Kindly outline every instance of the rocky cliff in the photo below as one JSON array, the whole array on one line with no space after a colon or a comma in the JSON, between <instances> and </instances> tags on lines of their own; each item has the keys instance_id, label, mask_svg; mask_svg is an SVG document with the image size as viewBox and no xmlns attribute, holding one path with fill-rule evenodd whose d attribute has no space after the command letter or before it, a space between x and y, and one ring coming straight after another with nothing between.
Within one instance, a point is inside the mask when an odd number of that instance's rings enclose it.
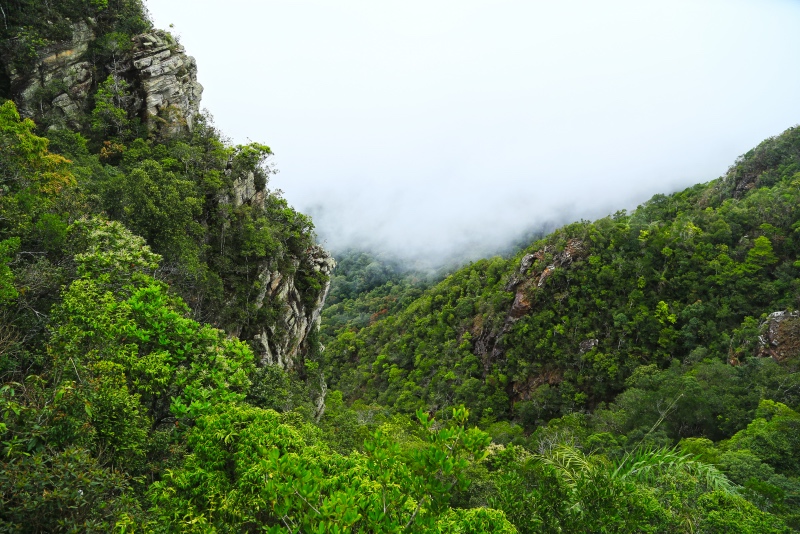
<instances>
[{"instance_id":1,"label":"rocky cliff","mask_svg":"<svg viewBox=\"0 0 800 534\"><path fill-rule=\"evenodd\" d=\"M124 101L129 118L138 118L151 129L165 126L173 131L187 128L191 130L193 119L198 112L203 88L197 81L197 67L194 59L186 54L184 48L166 32L155 30L132 37L130 43L114 43L110 57L98 64L99 55L90 53L96 41L93 21L89 19L72 23L72 38L39 49L33 65L24 72L14 67L12 62L6 62L6 73L10 81L11 95L17 104L21 114L51 128L85 129L92 102L92 95L98 84L111 74L126 81L132 92Z\"/></svg>"},{"instance_id":2,"label":"rocky cliff","mask_svg":"<svg viewBox=\"0 0 800 534\"><path fill-rule=\"evenodd\" d=\"M162 139L192 129L199 110L203 87L197 82L197 63L168 32L152 29L133 36L111 31L89 16L79 20L61 20L68 38L52 39L35 49L31 61L24 64L15 63L10 56L0 57L8 84L7 93L16 103L22 115L49 129L67 129L88 132L99 85L111 75L126 92L114 102L126 111L129 119L139 119L147 128L140 134L158 133ZM309 353L329 286L329 276L336 263L322 247L311 246L303 252L281 253L279 258L262 259L258 266L259 291L254 302L256 325L225 325L228 332L254 342L262 363L293 369L302 366L304 356ZM225 172L233 186L222 189L216 198L218 205L230 204L235 209L247 205L256 218L263 215L270 192L266 189L266 170L231 171L231 160ZM225 301L226 306L251 306L253 301L235 293L242 288L229 282L230 291ZM207 317L212 323L220 317ZM220 273L223 279L230 274Z\"/></svg>"},{"instance_id":3,"label":"rocky cliff","mask_svg":"<svg viewBox=\"0 0 800 534\"><path fill-rule=\"evenodd\" d=\"M81 21L72 24L72 35L71 39L50 45L39 50L32 68L24 71L14 66L12 61L5 61L8 76L10 80L12 95L22 116L36 119L40 122L77 129L80 125L80 119L86 111L91 90L95 84L95 67L87 58L90 43L94 41L95 35L88 22Z\"/></svg>"},{"instance_id":4,"label":"rocky cliff","mask_svg":"<svg viewBox=\"0 0 800 534\"><path fill-rule=\"evenodd\" d=\"M138 87L142 100L133 111L141 116L152 129L161 121L167 121L172 129L186 127L191 131L193 118L198 113L203 88L197 81L197 68L194 58L185 54L185 50L168 33L158 30L135 37L131 57L132 68L125 73L134 80L134 86Z\"/></svg>"},{"instance_id":5,"label":"rocky cliff","mask_svg":"<svg viewBox=\"0 0 800 534\"><path fill-rule=\"evenodd\" d=\"M800 311L778 311L770 314L761 326L762 333L759 339L759 346L758 355L764 357L770 357L779 363L787 365L796 365L800 350Z\"/></svg>"},{"instance_id":6,"label":"rocky cliff","mask_svg":"<svg viewBox=\"0 0 800 534\"><path fill-rule=\"evenodd\" d=\"M273 323L263 325L260 333L255 336L260 350L262 363L289 369L294 368L300 360L298 356L307 350L304 342L319 325L321 312L330 286L330 275L335 266L335 260L321 247L317 246L308 250L305 258L292 260L296 269L303 262L309 264L314 272L324 274L325 282L312 304L308 305L297 285L297 279L294 275L264 269L260 275L261 291L256 300L256 305L259 309L268 303L279 310L278 320Z\"/></svg>"},{"instance_id":7,"label":"rocky cliff","mask_svg":"<svg viewBox=\"0 0 800 534\"><path fill-rule=\"evenodd\" d=\"M255 298L254 306L258 311L265 307L275 310L275 320L260 324L254 337L262 364L276 365L284 369L293 369L302 364L302 357L309 349L307 342L315 329L319 327L321 313L330 288L330 277L337 263L326 250L319 246L311 246L298 256L290 259L288 268L277 269L267 264L260 266L258 276L260 289ZM221 205L230 204L235 208L246 205L262 210L270 192L262 185L267 179L251 171L235 177L231 176L232 159L226 172L232 179L232 189L218 199ZM306 276L323 280L319 288L300 288L300 278ZM240 337L248 337L246 332L239 330L233 333Z\"/></svg>"}]
</instances>

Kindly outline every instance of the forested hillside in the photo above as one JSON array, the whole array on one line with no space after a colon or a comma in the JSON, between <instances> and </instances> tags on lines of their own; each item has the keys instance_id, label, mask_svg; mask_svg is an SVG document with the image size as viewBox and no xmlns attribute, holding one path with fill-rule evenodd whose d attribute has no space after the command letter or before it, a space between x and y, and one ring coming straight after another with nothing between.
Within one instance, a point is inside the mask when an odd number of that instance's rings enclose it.
<instances>
[{"instance_id":1,"label":"forested hillside","mask_svg":"<svg viewBox=\"0 0 800 534\"><path fill-rule=\"evenodd\" d=\"M511 259L496 258L472 263L429 290L412 304L354 335L343 334L327 353L332 368L340 371L336 379L344 391L365 391L364 397L408 411L444 407L469 400L478 418L484 409L497 418L516 419L531 426L555 416L592 408L618 394L631 374L643 365L668 366L673 359L700 361L710 357L737 367L769 354L785 368L794 371L798 363L794 343L795 316L766 317L773 313L798 308L800 173L800 130L792 129L764 143L740 159L723 178L671 195L658 195L629 214L621 212L594 222L583 221L565 226ZM758 343L759 327L781 322L778 356L770 344Z\"/></svg>"},{"instance_id":2,"label":"forested hillside","mask_svg":"<svg viewBox=\"0 0 800 534\"><path fill-rule=\"evenodd\" d=\"M169 33L154 29L140 0L12 1L2 5L0 100L0 532L434 532L447 533L620 532L790 532L800 530L800 413L798 285L800 134L794 129L764 143L735 164L724 178L674 195L656 197L634 212L565 226L512 258L481 260L444 277L357 251L342 256L340 266L315 241L312 222L270 188L272 150L259 142L232 146L201 109L195 62Z\"/></svg>"},{"instance_id":3,"label":"forested hillside","mask_svg":"<svg viewBox=\"0 0 800 534\"><path fill-rule=\"evenodd\" d=\"M350 250L337 254L337 266L331 278L331 284L325 307L322 313L321 342L326 345L344 330L359 329L374 323L385 316L406 308L412 301L421 296L424 290L444 278L445 267L438 269L422 269L405 266L401 260L367 252Z\"/></svg>"},{"instance_id":4,"label":"forested hillside","mask_svg":"<svg viewBox=\"0 0 800 534\"><path fill-rule=\"evenodd\" d=\"M330 381L350 401L377 403L408 414L420 408L435 413L460 404L470 408L472 420L501 441L536 449L545 435L612 456L647 447L679 446L714 457L737 483L757 485L761 494L772 492L788 511L798 502L797 470L784 468L800 438L796 409L800 406L800 318L795 311L800 307L800 129L792 128L743 155L722 178L670 195L657 195L631 213L621 212L595 222L583 221L564 226L510 259L496 258L474 262L425 292L405 308L385 315L366 325L355 322L328 344L325 354ZM740 449L765 470L758 475L725 457ZM790 418L768 432L770 418L764 411L767 404ZM740 446L745 434L770 445L759 454L752 442Z\"/></svg>"}]
</instances>

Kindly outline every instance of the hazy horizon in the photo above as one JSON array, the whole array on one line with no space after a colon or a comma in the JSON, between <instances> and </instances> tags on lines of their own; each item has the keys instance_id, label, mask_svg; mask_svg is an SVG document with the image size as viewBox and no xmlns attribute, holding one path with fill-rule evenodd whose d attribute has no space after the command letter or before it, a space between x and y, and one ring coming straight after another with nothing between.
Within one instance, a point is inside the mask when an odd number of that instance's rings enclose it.
<instances>
[{"instance_id":1,"label":"hazy horizon","mask_svg":"<svg viewBox=\"0 0 800 534\"><path fill-rule=\"evenodd\" d=\"M279 172L269 186L283 190L290 204L313 217L321 241L331 249L371 248L410 258L444 258L454 255L482 255L501 250L528 230L632 208L658 193L668 193L719 177L742 153L800 121L800 75L792 58L799 46L800 4L786 0L761 0L559 2L483 1L328 2L304 0L254 2L231 0L222 9L207 0L150 0L147 5L157 26L174 32L197 61L204 102L222 131L236 142L258 141L271 145Z\"/></svg>"}]
</instances>

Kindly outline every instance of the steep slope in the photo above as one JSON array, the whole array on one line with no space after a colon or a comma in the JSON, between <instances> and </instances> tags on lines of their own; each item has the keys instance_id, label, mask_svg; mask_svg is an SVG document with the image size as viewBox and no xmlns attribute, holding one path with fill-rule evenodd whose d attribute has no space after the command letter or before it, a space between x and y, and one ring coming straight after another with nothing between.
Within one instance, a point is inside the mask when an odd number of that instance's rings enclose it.
<instances>
[{"instance_id":1,"label":"steep slope","mask_svg":"<svg viewBox=\"0 0 800 534\"><path fill-rule=\"evenodd\" d=\"M800 379L795 372L798 314L786 311L768 315L758 358L744 357L757 332L748 321L733 338L707 331L700 341L731 351L696 346L684 361L659 366L667 350L689 350L676 342L687 295L672 273L680 273L719 309L733 295L707 294L703 285L748 293L753 305L779 303L788 276L787 303L796 294L794 264L784 267L792 237L770 209L796 209L795 140L787 135L744 162L733 179L677 196L647 226L628 216L567 227L514 259L480 261L429 290L407 273L385 269L368 257L346 258L333 294L343 299L329 308L344 331L333 344L342 367L323 367L316 326L334 262L314 241L311 222L268 188L270 149L257 143L230 147L205 115L194 115L192 62L167 35L151 29L139 0L10 1L0 6L6 76L0 88L42 123L21 118L12 100L0 105L0 532L408 532L412 533L699 532L785 533L800 528L800 412ZM584 387L570 399L577 409L614 389L613 381L596 392L579 379L610 375L619 348L661 346L653 364L637 366L614 402L591 413L572 413L529 431L501 419L515 397L513 416L526 423L552 415L543 381L524 399L525 374L547 373L554 397ZM339 391L325 397L328 373L363 388L347 392L351 398L386 398L393 408L360 402L346 405ZM718 264L696 274L681 265L709 238ZM442 411L459 397L473 406L487 432L465 427L470 413L463 407ZM622 328L639 312L654 330L640 340ZM520 354L521 347L550 324L553 342ZM24 87L46 87L48 76L60 83L30 106ZM414 419L395 410L426 404L418 395L433 399L437 420L421 408ZM571 366L574 349L587 356L585 374L556 373ZM627 265L642 256L655 274L640 273ZM380 351L371 368L348 360ZM539 369L538 353L554 358L551 368ZM553 320L556 305L565 318L574 332ZM743 274L765 287L737 286ZM736 326L738 310L718 320ZM760 233L739 244L754 224Z\"/></svg>"},{"instance_id":2,"label":"steep slope","mask_svg":"<svg viewBox=\"0 0 800 534\"><path fill-rule=\"evenodd\" d=\"M32 118L51 141L50 149L72 160L86 210L109 215L143 237L164 259L160 274L191 306L194 317L251 342L263 362L304 372L303 355L318 351L314 337L334 262L327 252L315 245L311 220L290 208L285 201L268 189L270 148L263 145L227 146L208 118L199 114L202 87L197 83L197 65L169 33L153 29L139 0L113 0L97 2L15 2L5 10L0 58L3 76L2 95L14 100L22 117ZM77 212L58 215L65 225L77 216ZM41 292L57 293L55 286L46 286Z\"/></svg>"},{"instance_id":3,"label":"steep slope","mask_svg":"<svg viewBox=\"0 0 800 534\"><path fill-rule=\"evenodd\" d=\"M3 41L0 53L5 84L0 95L15 100L22 116L34 119L41 128L88 130L92 122L91 111L102 98L97 93L98 86L109 80L116 106L124 110L126 116L114 117L115 126L121 127L124 119L135 119L150 130L166 129L172 132L191 127L195 116L199 113L202 87L197 81L196 62L169 33L153 29L137 1L121 0L111 4L98 2L82 6L65 3L41 3L11 7L2 33Z\"/></svg>"},{"instance_id":4,"label":"steep slope","mask_svg":"<svg viewBox=\"0 0 800 534\"><path fill-rule=\"evenodd\" d=\"M715 358L734 366L770 351L759 350L759 334L770 313L800 307L800 237L800 129L792 128L743 155L722 178L670 195L658 195L629 214L621 212L594 222L583 221L565 226L511 259L496 258L473 263L438 284L404 309L358 332L344 332L326 349L333 385L352 399L361 398L409 411L419 408L436 411L461 402L472 408L475 417L513 419L529 425L572 411L590 408L622 391L626 380L638 367L649 364L665 367L672 360ZM797 367L798 357L793 338L783 341L782 365ZM788 315L780 331L794 337L796 317Z\"/></svg>"},{"instance_id":5,"label":"steep slope","mask_svg":"<svg viewBox=\"0 0 800 534\"><path fill-rule=\"evenodd\" d=\"M185 172L169 159L201 144L194 138L156 144L137 138L110 175L96 174L97 156L79 150L82 138L74 133L55 137L82 159L77 163L48 151L48 140L35 134L33 121L21 119L12 101L0 106L0 414L0 531L7 532L298 532L374 532L518 532L502 512L484 507L450 507L453 490L467 485L466 468L485 457L490 437L476 428L465 429L467 410L457 410L446 427L422 417L420 431L373 432L363 454L331 450L316 423L323 415L325 385L308 379L302 400L294 405L276 385L286 385L286 376L316 378L313 355L274 352L275 330L262 335L268 361L259 361L250 346L229 333L191 318L192 312L175 290L180 285L204 288L186 269L204 270L191 232L203 229L191 216L204 214L193 193L191 178L216 176ZM217 269L224 285L242 271L260 273L252 287L237 285L224 303L246 317L269 308L267 328L281 326L281 306L298 298L306 309L321 309L329 257L309 243L308 221L262 187L250 187L266 147L226 147L213 137L218 155L228 156L232 172L241 166L250 172L233 180L232 191L222 186L208 202L226 209L227 246L236 252L207 255L212 262L233 262L233 270ZM85 209L108 202L106 186L117 192L118 215L166 253L163 257L122 223ZM315 316L301 326L309 329L308 350L314 350ZM250 325L218 311L211 317L226 317L242 333ZM308 258L312 273L303 274L302 253ZM203 306L191 292L196 315ZM302 381L292 379L290 387L302 389ZM114 179L110 185L96 181L103 176ZM281 365L299 372L287 374Z\"/></svg>"},{"instance_id":6,"label":"steep slope","mask_svg":"<svg viewBox=\"0 0 800 534\"><path fill-rule=\"evenodd\" d=\"M331 278L331 287L322 316L320 335L322 343L327 344L343 331L356 331L373 323L385 315L394 313L406 307L426 289L444 278L444 274L438 271L414 269L404 265L401 260L367 252L351 250L337 253L337 266Z\"/></svg>"}]
</instances>

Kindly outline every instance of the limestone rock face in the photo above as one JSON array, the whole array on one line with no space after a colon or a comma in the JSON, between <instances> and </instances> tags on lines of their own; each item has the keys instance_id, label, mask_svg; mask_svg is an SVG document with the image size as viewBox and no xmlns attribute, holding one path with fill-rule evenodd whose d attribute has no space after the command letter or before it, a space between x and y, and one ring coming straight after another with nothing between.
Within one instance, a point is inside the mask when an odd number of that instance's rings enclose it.
<instances>
[{"instance_id":1,"label":"limestone rock face","mask_svg":"<svg viewBox=\"0 0 800 534\"><path fill-rule=\"evenodd\" d=\"M266 198L267 193L265 189L259 190L256 186L254 173L249 172L244 176L234 179L233 184L233 198L225 197L222 202L227 203L232 201L235 207L247 204L258 206L263 206Z\"/></svg>"},{"instance_id":2,"label":"limestone rock face","mask_svg":"<svg viewBox=\"0 0 800 534\"><path fill-rule=\"evenodd\" d=\"M112 73L128 82L134 92L125 104L130 117L139 117L152 129L163 126L169 131L191 128L194 116L199 112L203 88L197 81L197 67L194 58L186 55L184 48L165 32L156 30L134 37L131 50L122 53L109 65L93 64L88 53L95 36L92 20L73 22L71 40L39 49L38 58L30 72L21 73L8 66L12 95L22 116L33 119L52 128L80 129L90 111L90 97L96 86Z\"/></svg>"},{"instance_id":3,"label":"limestone rock face","mask_svg":"<svg viewBox=\"0 0 800 534\"><path fill-rule=\"evenodd\" d=\"M132 53L132 76L137 81L144 100L141 107L141 114L150 127L155 127L159 117L172 123L167 126L173 128L187 127L191 131L193 117L198 113L203 89L197 81L197 67L194 58L186 55L183 47L165 32L156 30L134 37L134 45Z\"/></svg>"},{"instance_id":4,"label":"limestone rock face","mask_svg":"<svg viewBox=\"0 0 800 534\"><path fill-rule=\"evenodd\" d=\"M306 257L294 261L295 273L302 262L306 262L305 267L327 275L327 282L311 305L306 304L301 293L297 288L295 276L265 269L260 273L261 290L256 299L256 306L260 308L268 304L279 309L278 319L274 324L264 326L259 334L255 336L259 349L262 363L268 365L277 365L285 369L295 368L300 362L299 356L307 349L306 342L313 330L318 328L322 309L330 286L330 275L336 264L333 258L322 247L316 246L306 251Z\"/></svg>"}]
</instances>

